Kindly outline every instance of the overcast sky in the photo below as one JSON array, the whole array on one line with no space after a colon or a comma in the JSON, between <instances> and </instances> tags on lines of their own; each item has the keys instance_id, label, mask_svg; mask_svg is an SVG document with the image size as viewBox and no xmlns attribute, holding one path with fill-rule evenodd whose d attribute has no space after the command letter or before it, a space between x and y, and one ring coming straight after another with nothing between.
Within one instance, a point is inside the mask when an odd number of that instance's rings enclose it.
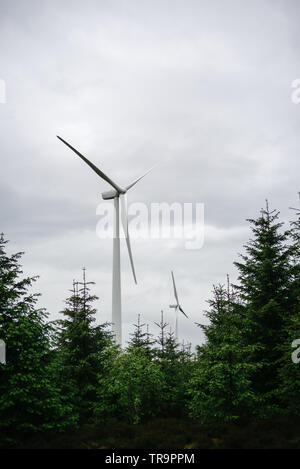
<instances>
[{"instance_id":1,"label":"overcast sky","mask_svg":"<svg viewBox=\"0 0 300 469\"><path fill-rule=\"evenodd\" d=\"M173 311L167 307L173 300L170 270L174 270L182 306L191 319L180 318L180 338L199 344L203 337L193 321L203 321L203 311L214 283L225 283L227 272L235 281L236 271L232 264L251 234L246 218L256 217L267 197L272 208L280 209L283 220L290 219L289 206L296 205L299 186L299 138L300 106L291 101L292 81L300 77L300 1L196 0L84 0L44 0L8 1L0 0L0 77L6 84L6 103L0 103L0 149L1 161L0 184L0 228L10 241L7 252L24 251L23 264L25 274L41 275L34 288L42 294L40 305L46 307L53 319L58 318L74 277L80 279L83 265L87 268L88 279L96 282L93 292L99 296L97 321L102 322L111 320L112 240L98 240L96 233L96 208L101 200L101 193L111 188L55 137L57 133L66 139L121 185L126 185L158 161L158 166L128 193L129 202L200 202L205 204L205 242L201 250L186 250L183 240L131 240L138 281L137 287L133 282L124 240L121 245L122 267L122 293L125 342L139 312L154 333L161 309L165 310L165 319L173 325Z\"/></svg>"}]
</instances>

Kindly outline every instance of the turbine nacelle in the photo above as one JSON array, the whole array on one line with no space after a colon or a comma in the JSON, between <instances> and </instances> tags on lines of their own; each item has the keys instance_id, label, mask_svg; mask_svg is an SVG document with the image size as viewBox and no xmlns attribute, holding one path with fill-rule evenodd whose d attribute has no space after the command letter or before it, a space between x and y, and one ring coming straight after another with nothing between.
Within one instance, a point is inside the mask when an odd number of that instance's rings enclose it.
<instances>
[{"instance_id":1,"label":"turbine nacelle","mask_svg":"<svg viewBox=\"0 0 300 469\"><path fill-rule=\"evenodd\" d=\"M119 192L117 190L113 189L112 190L106 191L101 194L103 199L105 200L109 200L114 199L114 198L119 196Z\"/></svg>"}]
</instances>

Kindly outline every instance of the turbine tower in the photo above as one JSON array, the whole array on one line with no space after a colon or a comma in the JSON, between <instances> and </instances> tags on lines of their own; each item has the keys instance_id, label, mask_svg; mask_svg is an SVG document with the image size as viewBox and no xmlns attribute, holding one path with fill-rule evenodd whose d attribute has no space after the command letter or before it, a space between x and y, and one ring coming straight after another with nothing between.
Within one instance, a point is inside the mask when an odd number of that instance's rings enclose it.
<instances>
[{"instance_id":1,"label":"turbine tower","mask_svg":"<svg viewBox=\"0 0 300 469\"><path fill-rule=\"evenodd\" d=\"M120 259L120 228L119 224L120 214L120 204L121 206L121 219L126 241L132 271L135 283L137 283L131 248L130 239L128 229L127 200L126 192L130 189L139 181L151 171L151 169L124 188L122 188L118 185L98 168L90 161L61 137L56 137L60 140L79 156L96 174L111 185L113 189L102 193L102 198L105 200L113 199L114 203L114 219L113 252L112 296L112 331L117 344L122 345L122 321L121 298L121 282Z\"/></svg>"},{"instance_id":2,"label":"turbine tower","mask_svg":"<svg viewBox=\"0 0 300 469\"><path fill-rule=\"evenodd\" d=\"M175 340L178 341L178 311L182 311L181 312L187 319L188 317L183 310L179 302L176 286L174 276L173 271L171 271L173 285L175 300L176 298L176 304L172 305L169 305L169 307L175 309Z\"/></svg>"}]
</instances>

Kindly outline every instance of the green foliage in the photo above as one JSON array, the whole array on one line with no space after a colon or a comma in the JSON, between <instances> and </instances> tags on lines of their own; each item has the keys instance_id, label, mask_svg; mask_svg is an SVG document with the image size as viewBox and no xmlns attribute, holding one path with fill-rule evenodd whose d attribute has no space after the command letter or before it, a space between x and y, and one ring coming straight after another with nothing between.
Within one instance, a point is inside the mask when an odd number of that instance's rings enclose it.
<instances>
[{"instance_id":1,"label":"green foliage","mask_svg":"<svg viewBox=\"0 0 300 469\"><path fill-rule=\"evenodd\" d=\"M131 339L129 342L127 349L129 351L144 351L146 355L150 358L153 356L153 352L152 347L155 342L152 338L152 334L149 333L147 324L147 330L145 333L144 330L145 324L141 324L140 319L140 314L138 314L138 319L137 324L134 324L135 329L133 334L131 334Z\"/></svg>"},{"instance_id":2,"label":"green foliage","mask_svg":"<svg viewBox=\"0 0 300 469\"><path fill-rule=\"evenodd\" d=\"M106 350L111 345L111 336L106 330L106 324L99 326L94 326L96 310L91 305L98 298L91 294L88 286L94 282L86 282L85 273L85 269L83 269L83 282L73 282L73 287L71 296L66 300L66 307L62 312L65 318L61 320L57 321L58 329L56 336L56 361L57 379L60 384L64 398L72 407L72 413L76 422L81 422L90 420L93 416L94 406L97 400L97 392L99 375L103 372Z\"/></svg>"},{"instance_id":3,"label":"green foliage","mask_svg":"<svg viewBox=\"0 0 300 469\"><path fill-rule=\"evenodd\" d=\"M280 411L283 402L279 397L280 377L283 360L288 359L283 357L282 348L286 343L288 335L286 325L290 320L295 304L293 297L294 270L293 259L296 250L291 242L291 231L283 231L283 223L278 222L279 213L275 211L270 211L267 204L266 209L261 211L261 214L257 220L250 220L252 227L253 237L246 246L246 255L241 256L243 261L235 263L239 271L239 283L237 287L245 310L245 327L242 331L244 342L254 347L250 355L250 361L259 365L252 377L252 387L256 395L260 397L261 406L258 410L261 416L270 415Z\"/></svg>"},{"instance_id":4,"label":"green foliage","mask_svg":"<svg viewBox=\"0 0 300 469\"><path fill-rule=\"evenodd\" d=\"M158 340L159 347L156 351L156 359L160 366L164 381L164 391L161 396L161 416L169 416L177 417L186 415L187 386L191 373L192 367L191 356L189 352L184 350L185 349L180 350L180 346L175 339L171 332L165 335L161 333Z\"/></svg>"},{"instance_id":5,"label":"green foliage","mask_svg":"<svg viewBox=\"0 0 300 469\"><path fill-rule=\"evenodd\" d=\"M262 211L257 220L250 220L253 237L245 246L246 254L241 255L241 262L234 262L239 272L238 283L230 294L228 285L227 291L221 286L214 288L214 297L210 304L210 311L206 312L210 322L208 326L202 326L206 336L206 344L198 348L198 363L190 384L190 403L191 415L205 420L229 420L257 414L262 417L278 412L283 401L282 396L286 391L280 384L281 369L284 362L289 369L291 364L282 353L282 344L287 342L289 327L284 325L291 320L291 310L295 309L295 266L292 261L296 251L294 246L289 243L290 231L282 231L282 223L278 223L278 212L270 212L267 204L266 209ZM299 388L294 376L292 380L295 390Z\"/></svg>"},{"instance_id":6,"label":"green foliage","mask_svg":"<svg viewBox=\"0 0 300 469\"><path fill-rule=\"evenodd\" d=\"M52 380L53 372L50 359L51 355L49 344L49 338L50 330L45 321L46 317L45 311L36 308L38 295L29 293L29 289L35 281L37 277L20 278L22 273L19 263L22 253L14 254L10 256L5 253L6 240L0 234L0 337L6 342L7 352L7 364L0 367L0 444L7 446L13 444L34 433L49 431L59 431L69 424L67 408L63 406L59 396L59 391Z\"/></svg>"},{"instance_id":7,"label":"green foliage","mask_svg":"<svg viewBox=\"0 0 300 469\"><path fill-rule=\"evenodd\" d=\"M100 421L114 418L132 423L137 423L153 416L159 415L161 406L161 397L164 390L164 377L160 366L158 362L152 361L148 354L144 350L132 349L126 352L122 352L117 348L112 348L109 361L107 359L105 372L99 383L98 392L98 404L96 408L96 413Z\"/></svg>"},{"instance_id":8,"label":"green foliage","mask_svg":"<svg viewBox=\"0 0 300 469\"><path fill-rule=\"evenodd\" d=\"M105 324L95 325L95 310L92 303L98 298L91 294L84 270L83 282L74 282L61 320L50 323L46 322L47 314L36 306L38 295L29 293L35 278L23 278L19 262L22 253L6 256L4 236L0 236L0 338L7 343L7 365L0 365L0 439L2 446L16 445L34 435L44 441L51 433L57 433L72 425L77 436L79 425L92 435L99 429L107 447L124 447L133 434L136 439L133 447L165 447L163 432L170 432L169 447L181 447L183 440L186 448L205 447L249 447L249 439L258 446L282 447L276 441L263 436L257 438L256 431L268 431L274 425L274 435L279 438L280 418L287 429L286 420L291 417L296 423L300 412L300 365L291 361L292 343L300 337L300 229L299 211L289 230L284 231L277 212L269 210L268 204L256 220L250 220L252 237L245 246L245 252L235 264L238 270L238 283L234 286L215 285L206 313L208 325L199 324L205 335L205 343L198 346L196 356L191 353L190 347L178 344L164 319L162 311L158 336L155 341L139 317L125 351L113 344ZM186 425L194 425L200 432L199 439L193 439L193 432L186 431L185 424L188 414L193 420ZM300 438L293 439L287 430L283 440L291 447L299 447ZM180 439L174 430L175 422L177 431L182 422L184 438ZM86 447L103 447L103 443L88 442ZM151 427L152 422L159 422L159 428ZM136 436L141 427L144 434ZM249 431L242 423L248 422ZM222 429L229 434L221 436Z\"/></svg>"},{"instance_id":9,"label":"green foliage","mask_svg":"<svg viewBox=\"0 0 300 469\"><path fill-rule=\"evenodd\" d=\"M280 349L282 356L280 361L279 382L278 394L283 411L300 415L300 362L296 363L292 360L292 354L300 346L297 343L292 347L293 342L300 339L300 215L298 210L296 219L291 224L291 232L293 253L291 269L292 271L292 281L289 298L289 313L284 319L284 340ZM293 360L300 358L296 356Z\"/></svg>"},{"instance_id":10,"label":"green foliage","mask_svg":"<svg viewBox=\"0 0 300 469\"><path fill-rule=\"evenodd\" d=\"M179 346L174 339L172 333L166 334L165 329L167 325L163 320L163 314L160 326L160 335L157 340L158 347L150 348L154 343L149 334L142 331L145 324L141 324L139 316L132 338L126 351L120 351L116 346L110 350L111 356L106 362L106 366L103 376L100 380L98 394L99 399L96 408L98 421L116 419L137 424L157 416L181 416L185 414L186 388L190 373L190 356L188 352L178 350Z\"/></svg>"},{"instance_id":11,"label":"green foliage","mask_svg":"<svg viewBox=\"0 0 300 469\"><path fill-rule=\"evenodd\" d=\"M247 254L241 256L242 262L234 262L239 271L239 283L236 287L245 306L246 326L244 330L245 340L249 345L256 345L251 356L251 360L261 365L253 377L253 385L257 393L270 394L270 402L273 401L272 396L278 381L278 370L281 353L278 346L284 341L283 327L284 319L290 312L290 294L292 281L291 260L294 249L288 244L289 232L282 231L282 223L278 222L278 212L269 212L268 203L266 209L261 211L261 214L257 220L249 220L252 228L253 237L245 247Z\"/></svg>"},{"instance_id":12,"label":"green foliage","mask_svg":"<svg viewBox=\"0 0 300 469\"><path fill-rule=\"evenodd\" d=\"M251 353L251 347L244 344L241 335L241 328L243 324L243 317L240 310L240 305L236 303L234 295L229 293L229 289L225 290L224 285L214 286L213 299L209 301L210 308L205 314L210 320L210 324L200 326L204 331L207 341L204 345L198 348L197 359L192 377L189 384L189 397L188 405L192 418L198 418L204 422L216 420L221 421L235 420L244 415L254 414L258 399L251 388L251 378L258 365L249 361Z\"/></svg>"}]
</instances>

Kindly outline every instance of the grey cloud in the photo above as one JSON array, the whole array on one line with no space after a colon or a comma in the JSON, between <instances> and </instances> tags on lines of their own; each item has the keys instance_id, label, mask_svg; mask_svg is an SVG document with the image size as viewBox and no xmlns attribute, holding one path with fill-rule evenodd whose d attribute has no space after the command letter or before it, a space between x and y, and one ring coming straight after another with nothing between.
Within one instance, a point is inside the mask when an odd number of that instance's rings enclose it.
<instances>
[{"instance_id":1,"label":"grey cloud","mask_svg":"<svg viewBox=\"0 0 300 469\"><path fill-rule=\"evenodd\" d=\"M126 333L140 311L148 322L168 304L171 294L169 272L172 267L177 275L183 298L193 320L199 320L213 283L225 281L226 273L236 276L232 263L248 236L246 218L256 216L266 197L281 211L285 220L290 216L288 207L296 203L299 186L299 131L300 107L291 102L291 82L299 76L299 1L259 0L251 2L238 0L190 1L177 0L131 1L18 1L0 2L0 77L6 81L7 103L0 105L1 140L0 201L1 230L11 239L11 249L26 250L25 269L32 273L41 273L40 286L43 295L41 299L52 314L56 316L73 278L84 264L97 284L99 315L109 320L111 276L111 243L101 243L95 236L96 207L108 186L85 167L55 136L61 135L122 184L129 182L158 161L160 165L130 192L129 202L204 202L206 224L218 231L218 238L208 238L202 250L189 252L180 245L169 246L164 242L132 242L140 281L138 288L133 287L126 256L123 252L123 290ZM199 338L199 330L181 321L182 334L196 342Z\"/></svg>"}]
</instances>

